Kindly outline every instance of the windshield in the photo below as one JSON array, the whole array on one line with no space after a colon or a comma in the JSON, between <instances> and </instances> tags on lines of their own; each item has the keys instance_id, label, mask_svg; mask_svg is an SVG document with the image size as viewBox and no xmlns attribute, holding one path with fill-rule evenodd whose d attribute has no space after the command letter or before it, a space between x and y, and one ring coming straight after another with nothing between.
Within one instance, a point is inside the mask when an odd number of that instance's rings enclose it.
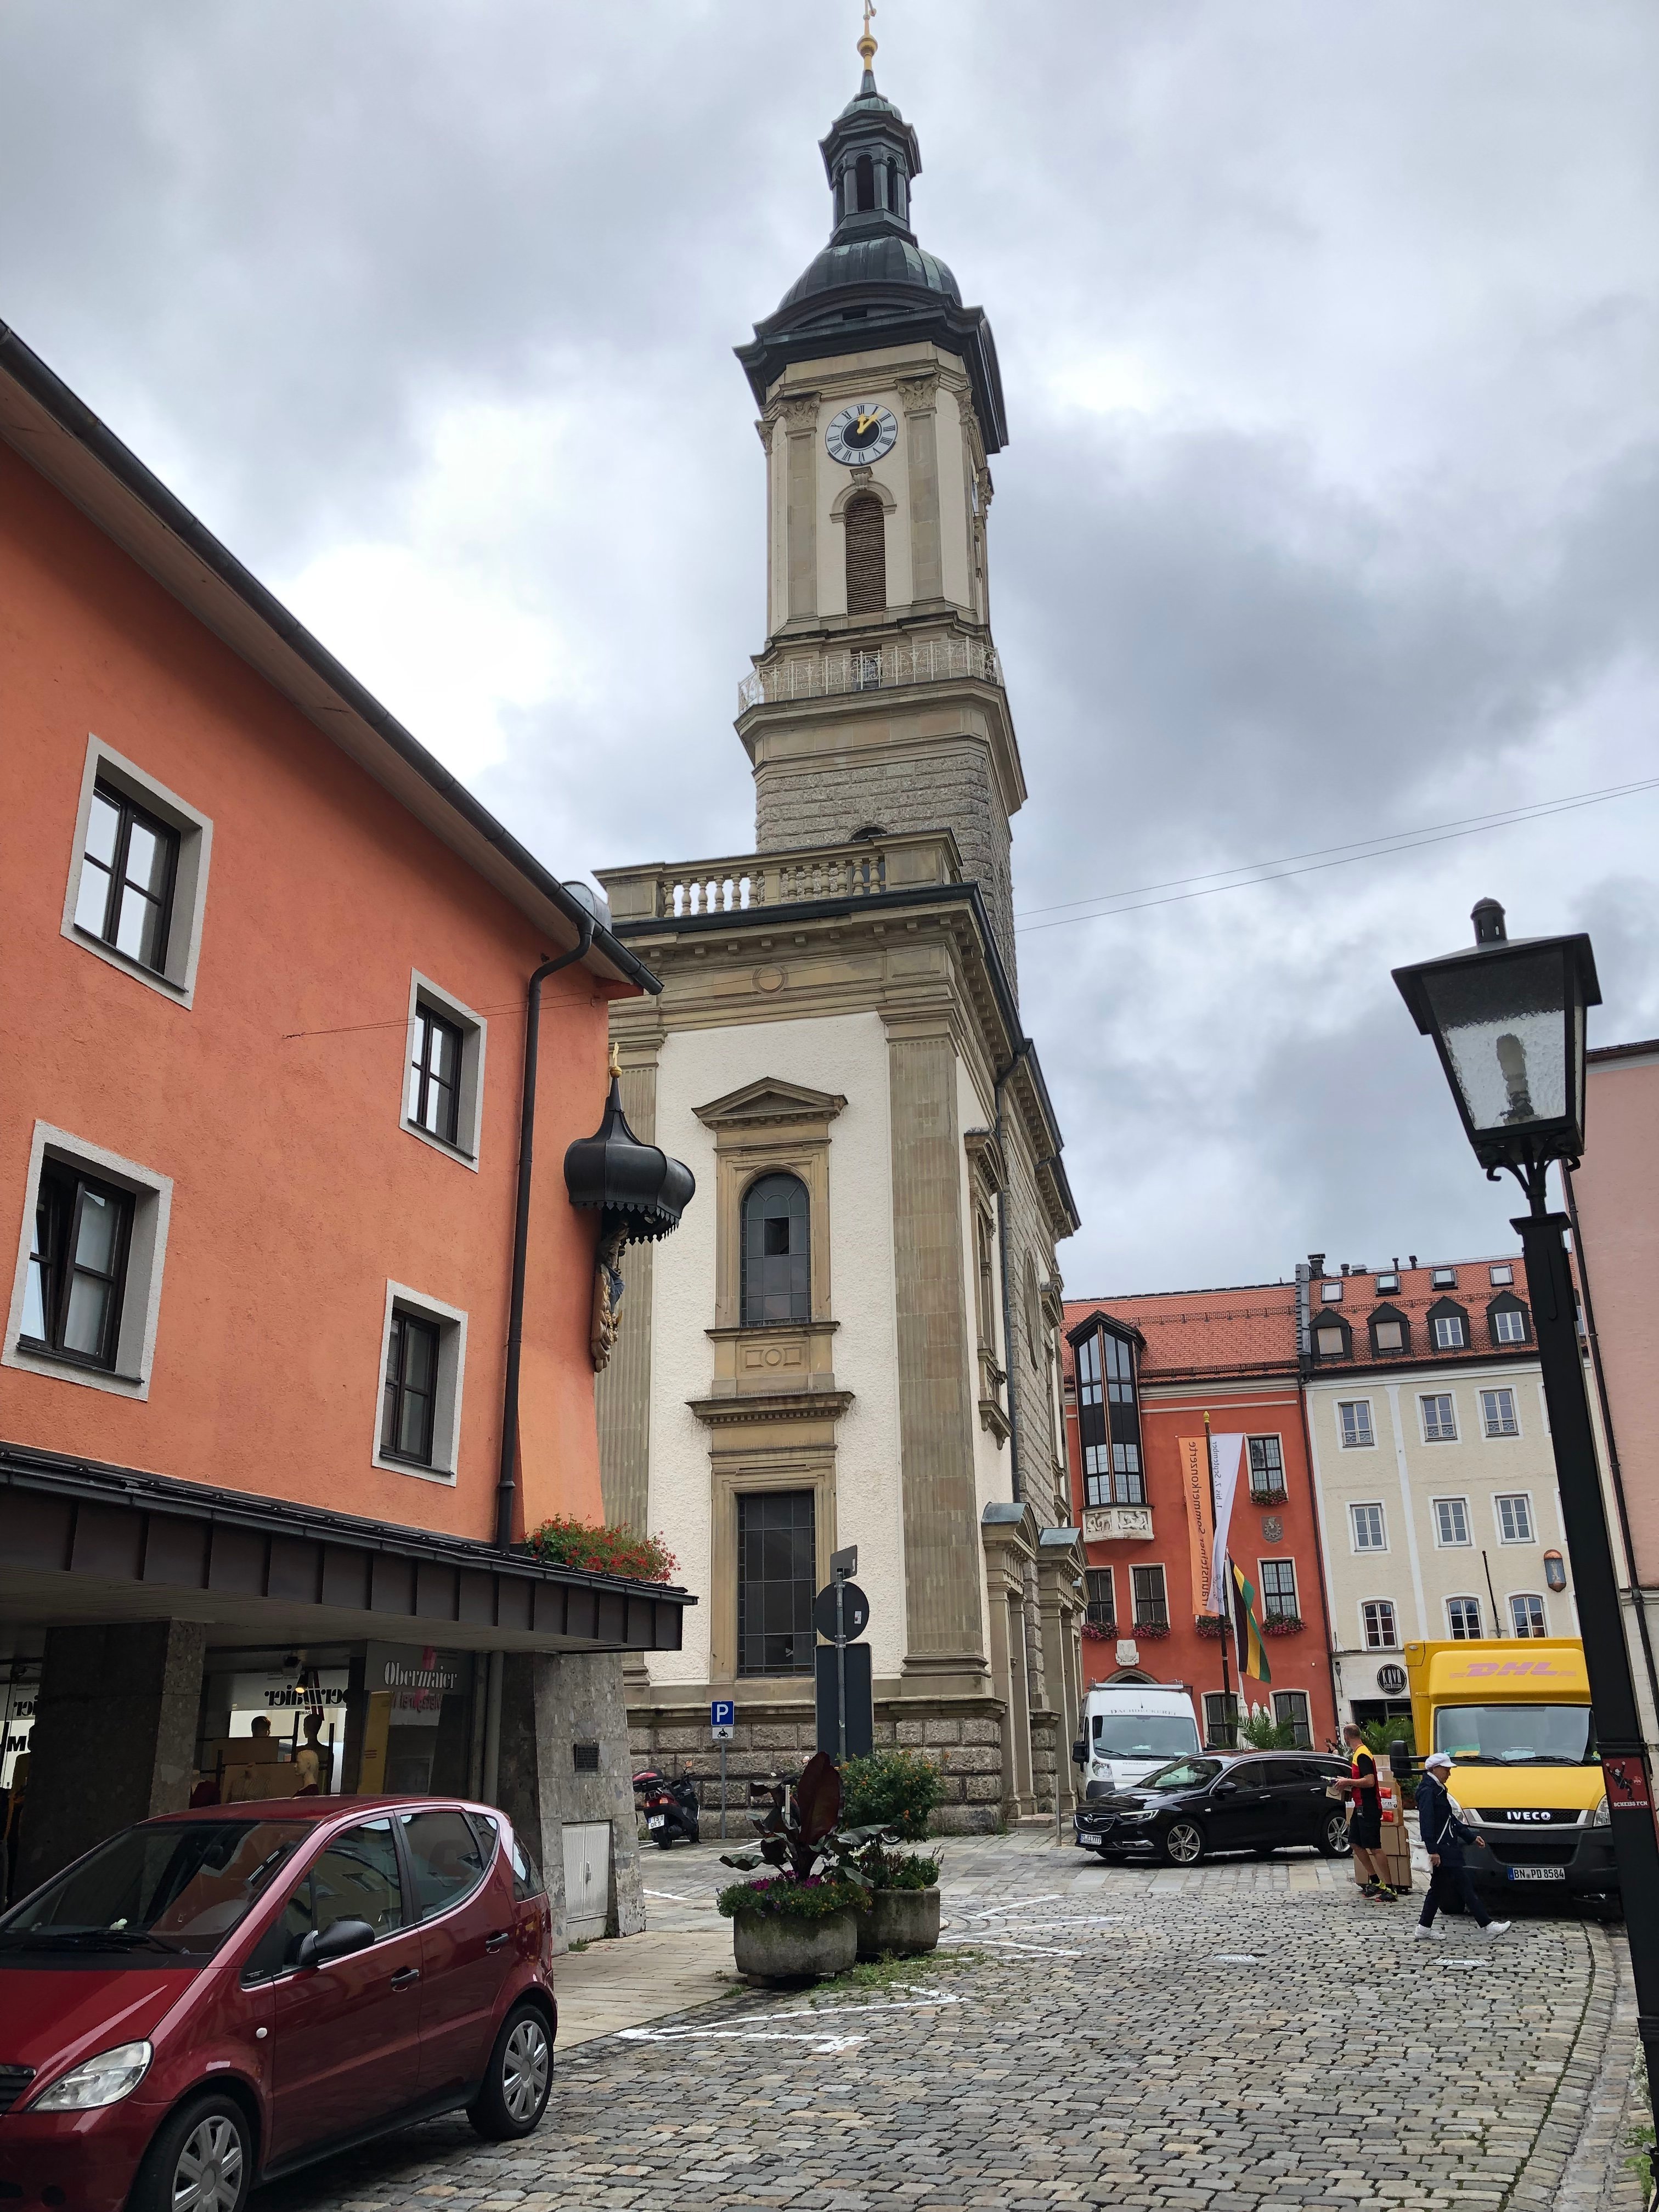
<instances>
[{"instance_id":1,"label":"windshield","mask_svg":"<svg viewBox=\"0 0 1659 2212\"><path fill-rule=\"evenodd\" d=\"M154 1964L163 1955L181 1965L198 1965L214 1953L249 1911L307 1832L301 1825L227 1820L148 1824L125 1830L0 1920L0 1961L16 1961L23 1954L131 1953L133 1965Z\"/></svg>"},{"instance_id":2,"label":"windshield","mask_svg":"<svg viewBox=\"0 0 1659 2212\"><path fill-rule=\"evenodd\" d=\"M1109 1759L1160 1760L1199 1750L1196 1722L1188 1715L1151 1715L1111 1712L1092 1717L1093 1747L1097 1757Z\"/></svg>"},{"instance_id":3,"label":"windshield","mask_svg":"<svg viewBox=\"0 0 1659 2212\"><path fill-rule=\"evenodd\" d=\"M1598 1761L1592 1712L1588 1706L1529 1705L1455 1705L1439 1709L1435 1715L1434 1748L1448 1752L1455 1764L1484 1763L1501 1765L1593 1765Z\"/></svg>"},{"instance_id":4,"label":"windshield","mask_svg":"<svg viewBox=\"0 0 1659 2212\"><path fill-rule=\"evenodd\" d=\"M1143 1779L1137 1788L1151 1790L1181 1790L1203 1786L1215 1778L1222 1771L1221 1761L1206 1758L1191 1758L1180 1760Z\"/></svg>"}]
</instances>

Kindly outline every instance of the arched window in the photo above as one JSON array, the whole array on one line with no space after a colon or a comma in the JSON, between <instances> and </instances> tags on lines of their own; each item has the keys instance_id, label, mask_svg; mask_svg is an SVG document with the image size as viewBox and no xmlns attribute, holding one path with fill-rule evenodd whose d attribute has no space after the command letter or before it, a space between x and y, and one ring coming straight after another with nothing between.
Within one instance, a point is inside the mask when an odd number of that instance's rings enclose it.
<instances>
[{"instance_id":1,"label":"arched window","mask_svg":"<svg viewBox=\"0 0 1659 2212\"><path fill-rule=\"evenodd\" d=\"M887 606L884 547L884 511L880 499L866 492L849 501L842 514L846 538L847 597L848 614L881 613Z\"/></svg>"},{"instance_id":2,"label":"arched window","mask_svg":"<svg viewBox=\"0 0 1659 2212\"><path fill-rule=\"evenodd\" d=\"M742 1208L741 1324L746 1328L811 1319L809 1203L806 1186L793 1175L777 1173L760 1177L744 1194Z\"/></svg>"},{"instance_id":3,"label":"arched window","mask_svg":"<svg viewBox=\"0 0 1659 2212\"><path fill-rule=\"evenodd\" d=\"M871 157L866 155L859 157L855 166L858 211L873 211L876 204L874 168Z\"/></svg>"}]
</instances>

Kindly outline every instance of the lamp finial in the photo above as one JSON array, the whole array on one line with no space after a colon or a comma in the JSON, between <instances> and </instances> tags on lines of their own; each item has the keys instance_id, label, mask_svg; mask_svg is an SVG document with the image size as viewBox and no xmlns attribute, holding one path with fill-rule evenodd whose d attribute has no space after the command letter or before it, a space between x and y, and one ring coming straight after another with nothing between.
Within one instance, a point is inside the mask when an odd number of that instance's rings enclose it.
<instances>
[{"instance_id":1,"label":"lamp finial","mask_svg":"<svg viewBox=\"0 0 1659 2212\"><path fill-rule=\"evenodd\" d=\"M622 1073L619 1042L612 1039L610 1047L607 1070L608 1076L613 1080L619 1079Z\"/></svg>"},{"instance_id":2,"label":"lamp finial","mask_svg":"<svg viewBox=\"0 0 1659 2212\"><path fill-rule=\"evenodd\" d=\"M1487 897L1479 901L1472 910L1471 918L1474 925L1476 943L1480 945L1508 941L1504 910L1496 899Z\"/></svg>"},{"instance_id":3,"label":"lamp finial","mask_svg":"<svg viewBox=\"0 0 1659 2212\"><path fill-rule=\"evenodd\" d=\"M872 74L873 60L878 44L871 32L871 21L877 10L872 0L864 0L864 31L857 44L857 49L862 59L866 77Z\"/></svg>"}]
</instances>

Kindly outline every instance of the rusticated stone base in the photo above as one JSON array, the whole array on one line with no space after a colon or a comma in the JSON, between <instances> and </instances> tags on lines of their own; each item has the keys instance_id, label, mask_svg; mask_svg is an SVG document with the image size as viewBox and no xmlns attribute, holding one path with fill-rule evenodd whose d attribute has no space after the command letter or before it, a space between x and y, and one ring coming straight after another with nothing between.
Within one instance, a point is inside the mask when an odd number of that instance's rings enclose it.
<instances>
[{"instance_id":1,"label":"rusticated stone base","mask_svg":"<svg viewBox=\"0 0 1659 2212\"><path fill-rule=\"evenodd\" d=\"M940 1770L944 1792L930 1823L931 1834L994 1833L1021 1810L1005 1777L1004 1707L994 1698L896 1698L877 1700L874 1718L875 1747L914 1749L928 1757ZM750 1783L796 1777L816 1748L816 1720L810 1699L744 1705L739 1692L735 1734L726 1752L728 1836L743 1835ZM696 1708L629 1705L630 1747L636 1761L696 1779L707 1836L710 1815L718 1820L720 1761L719 1749L709 1740L704 1705Z\"/></svg>"}]
</instances>

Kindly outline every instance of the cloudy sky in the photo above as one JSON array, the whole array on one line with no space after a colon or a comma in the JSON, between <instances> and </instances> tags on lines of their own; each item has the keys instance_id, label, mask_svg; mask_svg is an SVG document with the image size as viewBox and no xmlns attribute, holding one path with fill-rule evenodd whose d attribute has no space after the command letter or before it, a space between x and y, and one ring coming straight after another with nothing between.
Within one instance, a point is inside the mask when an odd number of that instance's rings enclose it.
<instances>
[{"instance_id":1,"label":"cloudy sky","mask_svg":"<svg viewBox=\"0 0 1659 2212\"><path fill-rule=\"evenodd\" d=\"M1060 1255L1074 1294L1278 1278L1310 1248L1358 1262L1505 1249L1511 1200L1482 1181L1388 970L1462 941L1476 896L1504 899L1516 933L1591 928L1606 995L1601 1042L1659 1033L1652 791L1355 860L1344 852L1659 776L1655 620L1659 563L1659 15L1648 0L881 0L878 76L921 136L917 231L994 318L1012 426L993 515L994 611L1032 798L1015 826L1024 1005L1062 1116L1085 1230ZM777 301L829 228L816 141L856 85L852 0L12 0L0 16L0 319L10 322L377 693L558 871L744 850L753 820L734 690L762 636L762 457L733 346ZM1286 882L1170 901L1176 880L1301 857ZM1128 891L1093 920L1059 905ZM669 605L645 593L663 562L677 580Z\"/></svg>"}]
</instances>

